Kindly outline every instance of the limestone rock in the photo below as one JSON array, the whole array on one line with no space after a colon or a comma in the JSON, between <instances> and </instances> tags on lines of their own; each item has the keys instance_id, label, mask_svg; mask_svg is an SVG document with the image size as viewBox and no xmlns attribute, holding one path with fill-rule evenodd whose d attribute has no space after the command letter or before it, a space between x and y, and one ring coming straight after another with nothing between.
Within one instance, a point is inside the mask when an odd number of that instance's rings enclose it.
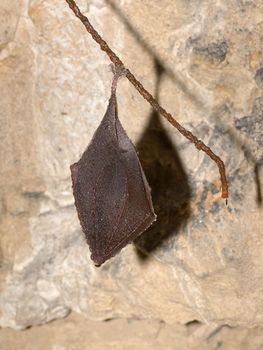
<instances>
[{"instance_id":1,"label":"limestone rock","mask_svg":"<svg viewBox=\"0 0 263 350\"><path fill-rule=\"evenodd\" d=\"M109 44L162 105L225 160L230 189L230 203L227 207L220 197L220 184L217 166L206 156L197 150L164 120L160 119L125 79L120 82L118 92L119 116L129 136L137 146L142 164L151 187L158 220L145 234L100 268L94 267L77 218L72 193L69 166L79 158L89 142L105 111L110 92L111 74L107 59L68 8L66 2L17 0L0 3L0 34L1 136L0 208L1 212L0 259L0 326L21 329L63 317L73 310L95 320L114 318L158 319L173 324L195 321L251 327L263 324L263 318L262 153L263 107L262 82L263 56L262 52L263 4L260 0L227 2L222 0L196 2L164 0L78 1L80 7Z\"/></svg>"},{"instance_id":2,"label":"limestone rock","mask_svg":"<svg viewBox=\"0 0 263 350\"><path fill-rule=\"evenodd\" d=\"M16 350L20 348L27 349L32 349L37 348L38 350L55 349L94 350L108 349L113 350L136 350L140 349L145 350L151 349L156 350L174 350L175 346L180 349L200 350L198 349L211 350L217 349L224 350L237 349L241 350L254 349L261 349L263 344L262 333L262 328L248 329L239 327L235 328L224 326L209 325L196 322L192 322L186 325L170 325L158 320L119 319L109 320L106 322L97 322L85 319L83 316L72 313L68 318L46 324L41 327L32 327L23 331L18 334L15 330L6 328L1 330L0 335L1 342L8 350Z\"/></svg>"}]
</instances>

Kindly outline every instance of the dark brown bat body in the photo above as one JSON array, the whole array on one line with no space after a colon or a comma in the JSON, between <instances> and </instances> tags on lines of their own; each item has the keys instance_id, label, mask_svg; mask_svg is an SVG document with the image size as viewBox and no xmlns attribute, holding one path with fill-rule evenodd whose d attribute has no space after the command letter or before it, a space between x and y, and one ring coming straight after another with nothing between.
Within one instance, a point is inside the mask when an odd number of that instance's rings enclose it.
<instances>
[{"instance_id":1,"label":"dark brown bat body","mask_svg":"<svg viewBox=\"0 0 263 350\"><path fill-rule=\"evenodd\" d=\"M101 123L96 131L90 144L79 161L71 166L71 170L75 203L81 225L91 252L91 258L97 267L117 253L125 246L145 231L156 219L152 203L150 189L134 147L120 123L117 113L116 88L116 81L112 93L106 113Z\"/></svg>"}]
</instances>

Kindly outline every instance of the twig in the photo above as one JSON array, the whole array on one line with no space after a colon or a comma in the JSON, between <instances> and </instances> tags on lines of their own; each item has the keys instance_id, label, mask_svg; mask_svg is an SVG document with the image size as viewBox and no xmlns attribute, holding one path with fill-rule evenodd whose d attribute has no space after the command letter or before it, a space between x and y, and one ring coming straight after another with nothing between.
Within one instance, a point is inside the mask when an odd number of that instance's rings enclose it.
<instances>
[{"instance_id":1,"label":"twig","mask_svg":"<svg viewBox=\"0 0 263 350\"><path fill-rule=\"evenodd\" d=\"M228 184L227 182L224 163L219 156L218 156L206 145L188 130L178 123L176 119L162 107L159 104L154 98L125 66L119 58L111 49L94 28L89 21L87 17L82 14L79 8L76 4L74 0L66 0L70 8L74 13L76 17L78 17L92 37L99 45L102 51L106 53L115 66L119 67L126 70L126 74L125 75L127 78L134 86L141 95L150 103L153 108L165 118L185 137L194 144L197 149L201 150L207 154L218 166L221 179L222 187L221 197L228 199Z\"/></svg>"}]
</instances>

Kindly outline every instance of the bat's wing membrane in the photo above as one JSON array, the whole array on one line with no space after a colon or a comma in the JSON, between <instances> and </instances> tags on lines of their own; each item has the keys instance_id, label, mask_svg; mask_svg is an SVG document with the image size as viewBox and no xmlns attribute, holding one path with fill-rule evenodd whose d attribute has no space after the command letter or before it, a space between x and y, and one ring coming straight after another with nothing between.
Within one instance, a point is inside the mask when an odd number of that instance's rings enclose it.
<instances>
[{"instance_id":1,"label":"bat's wing membrane","mask_svg":"<svg viewBox=\"0 0 263 350\"><path fill-rule=\"evenodd\" d=\"M98 266L114 255L126 245L131 242L148 228L156 218L152 203L150 190L135 149L121 125L117 115L117 106L115 94L112 94L106 113L91 142L79 161L71 166L73 186L73 192L80 222L91 251L91 257L94 262Z\"/></svg>"}]
</instances>

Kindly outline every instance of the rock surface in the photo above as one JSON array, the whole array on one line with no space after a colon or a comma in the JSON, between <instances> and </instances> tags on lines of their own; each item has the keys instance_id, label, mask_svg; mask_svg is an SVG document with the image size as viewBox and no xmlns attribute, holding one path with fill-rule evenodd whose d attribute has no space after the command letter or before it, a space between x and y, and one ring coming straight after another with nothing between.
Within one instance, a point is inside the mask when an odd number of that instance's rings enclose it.
<instances>
[{"instance_id":1,"label":"rock surface","mask_svg":"<svg viewBox=\"0 0 263 350\"><path fill-rule=\"evenodd\" d=\"M231 350L235 349L242 350L255 350L262 349L263 343L262 328L247 329L239 327L233 329L227 326L212 326L194 322L187 325L169 325L157 320L143 320L127 319L109 320L106 322L97 322L84 319L82 315L72 314L69 317L46 324L40 327L33 327L18 333L17 331L8 328L0 330L0 349L16 350L20 349L31 350L99 350L103 349L116 350L163 350L186 349L197 350L201 349L206 350ZM1 347L3 343L5 347Z\"/></svg>"},{"instance_id":2,"label":"rock surface","mask_svg":"<svg viewBox=\"0 0 263 350\"><path fill-rule=\"evenodd\" d=\"M72 193L69 165L77 161L89 142L105 111L110 93L111 74L108 61L63 1L6 1L0 3L0 54L1 116L0 225L0 326L21 329L64 317L72 310L94 320L117 318L157 319L171 324L198 321L219 325L254 327L263 324L263 237L262 208L263 80L262 76L263 62L263 4L261 0L233 1L147 1L79 0L78 4L104 38L162 105L225 160L230 188L230 204L226 207L220 196L220 183L217 168L213 162L184 139L165 121L160 119L124 78L118 88L119 116L124 127L136 146L148 180L151 186L154 205L159 221L142 236L99 269L93 266L76 214Z\"/></svg>"}]
</instances>

